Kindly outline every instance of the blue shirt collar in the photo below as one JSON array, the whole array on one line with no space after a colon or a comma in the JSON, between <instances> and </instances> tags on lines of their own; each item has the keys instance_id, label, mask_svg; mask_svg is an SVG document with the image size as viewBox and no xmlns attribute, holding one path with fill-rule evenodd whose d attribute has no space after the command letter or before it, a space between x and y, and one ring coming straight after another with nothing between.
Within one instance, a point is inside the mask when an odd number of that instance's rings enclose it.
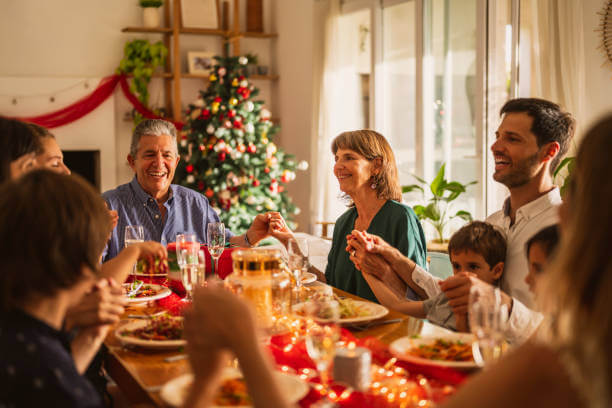
<instances>
[{"instance_id":1,"label":"blue shirt collar","mask_svg":"<svg viewBox=\"0 0 612 408\"><path fill-rule=\"evenodd\" d=\"M153 197L142 188L137 179L136 174L130 183L129 183L131 188L132 188L137 199L145 205L149 200L156 201ZM169 197L164 204L171 204L173 200L174 196L172 183L169 188Z\"/></svg>"}]
</instances>

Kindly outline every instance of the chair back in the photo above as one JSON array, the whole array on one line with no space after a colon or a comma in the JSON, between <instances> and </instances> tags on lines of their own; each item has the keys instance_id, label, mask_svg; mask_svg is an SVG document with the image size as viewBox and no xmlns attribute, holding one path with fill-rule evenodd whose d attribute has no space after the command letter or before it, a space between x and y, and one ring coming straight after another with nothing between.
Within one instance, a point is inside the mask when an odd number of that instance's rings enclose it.
<instances>
[{"instance_id":1,"label":"chair back","mask_svg":"<svg viewBox=\"0 0 612 408\"><path fill-rule=\"evenodd\" d=\"M435 252L427 252L428 270L430 274L441 279L445 279L449 277L453 274L453 271L449 256L447 253Z\"/></svg>"}]
</instances>

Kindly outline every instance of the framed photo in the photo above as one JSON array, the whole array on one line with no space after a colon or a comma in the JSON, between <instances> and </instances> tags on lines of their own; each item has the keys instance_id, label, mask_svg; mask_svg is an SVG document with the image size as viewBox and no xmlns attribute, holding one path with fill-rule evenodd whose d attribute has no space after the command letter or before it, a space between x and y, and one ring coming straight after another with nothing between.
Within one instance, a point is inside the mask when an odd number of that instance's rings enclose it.
<instances>
[{"instance_id":1,"label":"framed photo","mask_svg":"<svg viewBox=\"0 0 612 408\"><path fill-rule=\"evenodd\" d=\"M188 54L188 66L190 74L209 75L213 66L215 62L214 58L214 53L210 52L190 51Z\"/></svg>"}]
</instances>

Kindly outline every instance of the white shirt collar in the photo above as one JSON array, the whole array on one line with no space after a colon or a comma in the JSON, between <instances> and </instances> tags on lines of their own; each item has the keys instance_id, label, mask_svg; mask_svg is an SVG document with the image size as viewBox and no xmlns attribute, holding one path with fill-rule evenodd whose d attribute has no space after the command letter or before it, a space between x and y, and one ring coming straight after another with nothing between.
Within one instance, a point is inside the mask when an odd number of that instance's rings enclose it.
<instances>
[{"instance_id":1,"label":"white shirt collar","mask_svg":"<svg viewBox=\"0 0 612 408\"><path fill-rule=\"evenodd\" d=\"M527 219L534 217L553 206L561 205L562 201L559 188L555 186L552 190L538 198L525 204L517 209L516 214L516 219L523 218L523 217ZM505 217L509 217L510 211L510 196L504 201L503 214Z\"/></svg>"}]
</instances>

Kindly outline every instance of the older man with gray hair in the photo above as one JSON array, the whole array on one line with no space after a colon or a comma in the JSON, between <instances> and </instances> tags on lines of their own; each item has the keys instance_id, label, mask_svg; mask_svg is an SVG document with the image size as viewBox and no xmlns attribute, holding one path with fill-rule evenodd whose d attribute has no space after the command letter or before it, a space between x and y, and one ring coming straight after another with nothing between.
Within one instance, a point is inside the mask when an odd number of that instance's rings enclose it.
<instances>
[{"instance_id":1,"label":"older man with gray hair","mask_svg":"<svg viewBox=\"0 0 612 408\"><path fill-rule=\"evenodd\" d=\"M117 210L119 219L118 225L113 231L104 256L104 261L111 259L117 255L124 246L123 232L126 225L142 225L144 230L144 239L158 241L165 245L174 241L177 233L189 232L195 234L199 242L207 242L206 230L209 222L219 222L219 217L202 194L178 185L171 184L179 159L177 144L177 132L175 126L166 120L150 119L140 123L134 131L127 160L135 175L132 181L104 193L103 197L111 210ZM268 235L284 238L289 232L280 213L270 212L257 215L246 233L237 237L227 229L226 241L242 246L252 246Z\"/></svg>"}]
</instances>

